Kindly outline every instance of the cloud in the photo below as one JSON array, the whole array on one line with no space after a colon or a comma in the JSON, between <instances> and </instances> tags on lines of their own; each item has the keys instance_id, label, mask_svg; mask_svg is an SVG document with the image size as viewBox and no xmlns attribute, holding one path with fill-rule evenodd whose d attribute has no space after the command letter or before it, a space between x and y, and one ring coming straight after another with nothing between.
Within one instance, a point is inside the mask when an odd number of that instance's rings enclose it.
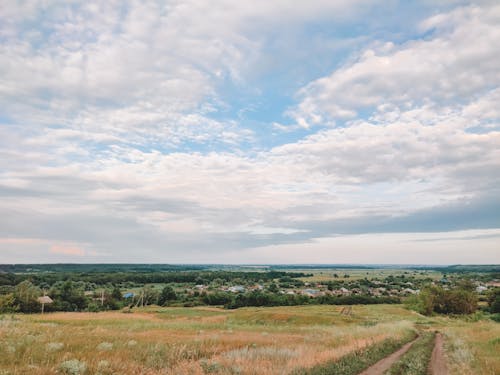
<instances>
[{"instance_id":1,"label":"cloud","mask_svg":"<svg viewBox=\"0 0 500 375\"><path fill-rule=\"evenodd\" d=\"M498 194L500 162L499 61L498 7L493 4L454 7L421 20L418 14L428 14L430 9L417 11L418 24L379 33L375 42L349 23L377 7L374 2L315 1L300 5L279 1L256 1L251 6L227 1L214 2L192 1L125 3L27 3L0 8L10 19L0 26L0 237L19 239L0 242L0 250L12 260L24 250L52 260L81 255L90 261L175 261L220 259L237 254L261 254L262 249L308 247L323 239L397 232L413 238L412 233L452 232L498 228ZM250 108L260 117L259 101L272 108L271 119L253 122L244 113ZM284 97L299 87L296 104L275 96L279 90ZM287 105L294 125L279 115ZM385 25L387 20L376 13L375 25ZM332 55L348 49L350 57ZM305 75L304 61L313 65ZM284 131L270 135L274 127ZM334 69L336 58L343 62Z\"/></svg>"},{"instance_id":2,"label":"cloud","mask_svg":"<svg viewBox=\"0 0 500 375\"><path fill-rule=\"evenodd\" d=\"M65 255L82 257L85 256L85 250L82 249L77 247L72 246L60 245L52 245L50 249L50 252L54 254L58 254Z\"/></svg>"},{"instance_id":3,"label":"cloud","mask_svg":"<svg viewBox=\"0 0 500 375\"><path fill-rule=\"evenodd\" d=\"M290 109L290 114L300 123L312 125L319 124L329 124L335 119L345 119L354 118L360 111L376 109L379 105L394 104L406 109L431 103L447 104L461 102L489 90L496 89L500 83L500 75L497 62L500 58L500 31L497 26L500 19L500 6L494 4L483 7L472 5L434 16L421 22L421 32L428 34L422 39L411 40L398 45L388 41L375 42L372 47L361 52L355 61L350 61L330 75L316 80L303 87L298 94L300 102L297 108Z\"/></svg>"}]
</instances>

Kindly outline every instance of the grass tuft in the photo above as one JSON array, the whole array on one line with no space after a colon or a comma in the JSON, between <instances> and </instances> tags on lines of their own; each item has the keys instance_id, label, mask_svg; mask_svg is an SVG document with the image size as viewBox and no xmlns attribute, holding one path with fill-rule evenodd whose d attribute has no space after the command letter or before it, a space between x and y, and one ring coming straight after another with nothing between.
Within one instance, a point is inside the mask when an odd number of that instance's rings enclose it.
<instances>
[{"instance_id":1,"label":"grass tuft","mask_svg":"<svg viewBox=\"0 0 500 375\"><path fill-rule=\"evenodd\" d=\"M85 362L77 360L78 359L71 359L73 360L68 360L61 363L59 367L59 368L64 374L73 375L82 375L86 373L87 369L87 365Z\"/></svg>"}]
</instances>

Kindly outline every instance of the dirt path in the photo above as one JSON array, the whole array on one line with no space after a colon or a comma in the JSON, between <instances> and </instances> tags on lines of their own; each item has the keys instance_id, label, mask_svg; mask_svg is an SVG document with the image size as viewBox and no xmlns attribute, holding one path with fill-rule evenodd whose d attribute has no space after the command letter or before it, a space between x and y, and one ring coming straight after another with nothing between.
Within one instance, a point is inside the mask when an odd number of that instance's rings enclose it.
<instances>
[{"instance_id":1,"label":"dirt path","mask_svg":"<svg viewBox=\"0 0 500 375\"><path fill-rule=\"evenodd\" d=\"M430 373L433 375L447 375L448 373L446 363L444 356L443 342L443 338L441 333L436 333L435 345L432 354L430 365Z\"/></svg>"},{"instance_id":2,"label":"dirt path","mask_svg":"<svg viewBox=\"0 0 500 375\"><path fill-rule=\"evenodd\" d=\"M397 351L384 358L359 374L360 375L382 375L386 371L405 353L406 353L416 340L418 340L418 336L417 338L410 342L404 345Z\"/></svg>"}]
</instances>

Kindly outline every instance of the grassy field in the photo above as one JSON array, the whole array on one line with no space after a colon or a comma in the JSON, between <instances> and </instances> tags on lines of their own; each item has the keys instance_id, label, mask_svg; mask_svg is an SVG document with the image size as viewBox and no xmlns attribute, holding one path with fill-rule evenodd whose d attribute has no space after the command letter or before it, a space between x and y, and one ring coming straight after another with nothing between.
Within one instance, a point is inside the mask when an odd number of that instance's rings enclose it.
<instances>
[{"instance_id":1,"label":"grassy field","mask_svg":"<svg viewBox=\"0 0 500 375\"><path fill-rule=\"evenodd\" d=\"M496 354L499 350L500 325L491 321L471 321L423 317L398 305L374 305L370 306L353 306L351 315L342 315L342 306L310 306L251 308L228 310L213 308L148 308L136 310L132 313L113 312L91 313L54 313L42 315L0 315L0 374L43 374L64 373L111 374L115 373L162 374L285 374L314 368L355 352L392 340L399 340L418 330L440 330L444 333L449 357L455 373L499 374L500 364Z\"/></svg>"},{"instance_id":2,"label":"grassy field","mask_svg":"<svg viewBox=\"0 0 500 375\"><path fill-rule=\"evenodd\" d=\"M337 280L357 280L367 278L368 280L375 279L382 279L389 276L393 276L395 277L403 275L407 277L411 276L418 279L425 278L431 278L435 280L440 280L443 276L441 272L430 270L424 270L390 269L359 269L324 268L320 269L294 269L294 272L302 272L308 274L312 274L312 276L298 278L305 282L325 282ZM334 278L334 274L337 274L338 278Z\"/></svg>"}]
</instances>

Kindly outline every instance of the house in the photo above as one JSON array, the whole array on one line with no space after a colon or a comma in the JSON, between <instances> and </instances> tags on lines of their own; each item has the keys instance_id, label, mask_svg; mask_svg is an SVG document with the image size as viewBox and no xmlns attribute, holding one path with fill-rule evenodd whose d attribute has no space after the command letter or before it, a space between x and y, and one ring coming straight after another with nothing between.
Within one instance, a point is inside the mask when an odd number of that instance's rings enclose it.
<instances>
[{"instance_id":1,"label":"house","mask_svg":"<svg viewBox=\"0 0 500 375\"><path fill-rule=\"evenodd\" d=\"M417 291L409 288L406 288L401 291L401 294L407 295L412 294L417 294Z\"/></svg>"},{"instance_id":2,"label":"house","mask_svg":"<svg viewBox=\"0 0 500 375\"><path fill-rule=\"evenodd\" d=\"M343 287L340 288L340 289L332 291L332 294L335 295L349 295L350 293L351 292L347 289Z\"/></svg>"},{"instance_id":3,"label":"house","mask_svg":"<svg viewBox=\"0 0 500 375\"><path fill-rule=\"evenodd\" d=\"M134 297L134 293L130 292L125 293L123 294L123 298L127 299L132 298Z\"/></svg>"},{"instance_id":4,"label":"house","mask_svg":"<svg viewBox=\"0 0 500 375\"><path fill-rule=\"evenodd\" d=\"M320 293L320 291L315 289L304 289L303 291L302 289L302 294L305 295L312 297L315 297L319 295Z\"/></svg>"},{"instance_id":5,"label":"house","mask_svg":"<svg viewBox=\"0 0 500 375\"><path fill-rule=\"evenodd\" d=\"M496 280L493 280L488 282L487 281L486 286L493 287L500 287L500 281Z\"/></svg>"},{"instance_id":6,"label":"house","mask_svg":"<svg viewBox=\"0 0 500 375\"><path fill-rule=\"evenodd\" d=\"M245 287L244 287L240 285L235 285L237 286L230 286L228 290L233 293L241 293L245 292Z\"/></svg>"},{"instance_id":7,"label":"house","mask_svg":"<svg viewBox=\"0 0 500 375\"><path fill-rule=\"evenodd\" d=\"M480 285L476 287L476 292L478 293L482 293L488 290L488 288L486 286Z\"/></svg>"}]
</instances>

